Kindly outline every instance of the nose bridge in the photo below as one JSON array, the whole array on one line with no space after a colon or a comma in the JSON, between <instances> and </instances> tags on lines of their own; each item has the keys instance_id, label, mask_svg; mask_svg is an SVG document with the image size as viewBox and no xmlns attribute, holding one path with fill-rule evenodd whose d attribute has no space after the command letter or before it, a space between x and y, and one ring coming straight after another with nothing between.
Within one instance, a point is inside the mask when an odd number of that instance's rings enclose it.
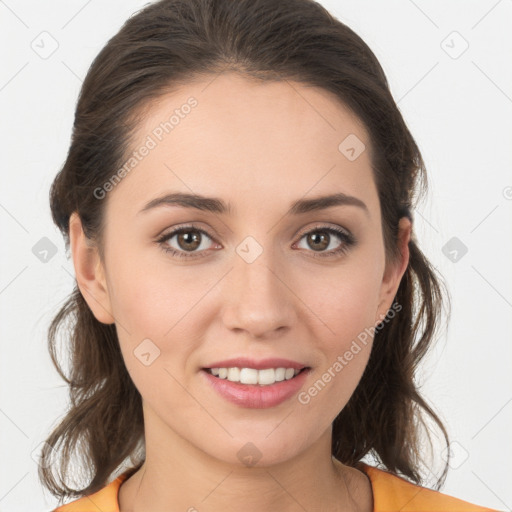
<instances>
[{"instance_id":1,"label":"nose bridge","mask_svg":"<svg viewBox=\"0 0 512 512\"><path fill-rule=\"evenodd\" d=\"M276 270L283 268L276 259L276 252L260 244L255 238L248 236L236 248L233 268L229 277L229 305L225 311L225 322L228 327L241 329L249 331L252 335L259 336L282 327L290 325L293 319L293 300L287 287L282 283L287 281L282 270Z\"/></svg>"}]
</instances>

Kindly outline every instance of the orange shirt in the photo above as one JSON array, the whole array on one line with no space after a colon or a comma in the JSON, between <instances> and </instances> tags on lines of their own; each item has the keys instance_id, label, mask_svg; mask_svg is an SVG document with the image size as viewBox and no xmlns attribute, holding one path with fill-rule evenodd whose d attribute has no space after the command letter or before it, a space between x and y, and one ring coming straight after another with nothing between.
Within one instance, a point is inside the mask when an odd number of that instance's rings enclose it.
<instances>
[{"instance_id":1,"label":"orange shirt","mask_svg":"<svg viewBox=\"0 0 512 512\"><path fill-rule=\"evenodd\" d=\"M496 510L475 505L439 492L415 485L388 472L360 462L358 468L368 476L371 482L374 505L373 512L497 512ZM93 494L57 508L52 512L119 512L117 495L121 483L126 479L127 475L123 474L99 491Z\"/></svg>"}]
</instances>

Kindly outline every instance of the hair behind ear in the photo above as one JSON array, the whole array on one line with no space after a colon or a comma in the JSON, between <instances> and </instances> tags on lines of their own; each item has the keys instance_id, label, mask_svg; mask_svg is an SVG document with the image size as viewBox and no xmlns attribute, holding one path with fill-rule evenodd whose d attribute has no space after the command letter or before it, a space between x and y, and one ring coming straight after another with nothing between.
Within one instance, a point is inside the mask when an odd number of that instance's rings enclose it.
<instances>
[{"instance_id":1,"label":"hair behind ear","mask_svg":"<svg viewBox=\"0 0 512 512\"><path fill-rule=\"evenodd\" d=\"M79 290L76 286L70 299L65 303L51 323L48 334L48 345L53 364L70 388L70 408L59 424L50 433L42 450L39 477L53 494L71 496L89 495L102 488L111 475L126 459L134 454L144 438L144 430L141 397L126 370L118 342L115 326L103 324L97 321ZM69 353L71 362L69 375L66 375L57 357L57 339L59 327L63 327L67 320L71 326ZM93 475L87 487L77 489L70 487L61 475L70 474L69 465L74 455L79 457L83 469ZM54 461L57 451L62 451L62 456Z\"/></svg>"},{"instance_id":2,"label":"hair behind ear","mask_svg":"<svg viewBox=\"0 0 512 512\"><path fill-rule=\"evenodd\" d=\"M407 477L417 484L425 483L418 469L422 465L430 466L422 455L424 444L421 435L425 433L432 452L433 448L430 428L426 423L426 418L432 419L439 428L448 448L449 438L443 423L419 392L415 381L417 368L431 345L432 340L439 326L443 294L446 290L443 280L436 278L436 271L417 246L415 240L409 240L410 257L408 266L401 281L395 300L397 314L387 322L381 322L382 328L376 332L370 359L357 388L344 408L333 423L333 455L345 464L354 465L366 455L371 454L390 471ZM441 489L449 468L446 462L435 488Z\"/></svg>"}]
</instances>

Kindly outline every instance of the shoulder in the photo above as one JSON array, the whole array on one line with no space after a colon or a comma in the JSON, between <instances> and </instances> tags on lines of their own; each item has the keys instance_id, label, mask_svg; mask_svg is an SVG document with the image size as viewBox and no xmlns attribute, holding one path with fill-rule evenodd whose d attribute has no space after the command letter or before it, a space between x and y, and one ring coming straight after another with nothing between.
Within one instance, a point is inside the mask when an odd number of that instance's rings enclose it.
<instances>
[{"instance_id":1,"label":"shoulder","mask_svg":"<svg viewBox=\"0 0 512 512\"><path fill-rule=\"evenodd\" d=\"M403 512L498 512L492 509L479 506L445 494L440 492L416 485L387 471L360 462L357 467L367 475L371 482L374 502L374 512L395 512L399 510Z\"/></svg>"},{"instance_id":2,"label":"shoulder","mask_svg":"<svg viewBox=\"0 0 512 512\"><path fill-rule=\"evenodd\" d=\"M497 512L496 510L479 506L424 487L419 486L389 472L360 462L356 467L368 476L371 484L373 497L373 512L419 512ZM128 476L125 472L99 491L89 496L81 498L70 503L57 508L52 512L119 512L118 503L118 491L121 484Z\"/></svg>"},{"instance_id":3,"label":"shoulder","mask_svg":"<svg viewBox=\"0 0 512 512\"><path fill-rule=\"evenodd\" d=\"M118 493L121 483L128 477L128 473L124 473L97 492L91 495L80 498L72 502L54 509L52 512L119 512L118 501Z\"/></svg>"}]
</instances>

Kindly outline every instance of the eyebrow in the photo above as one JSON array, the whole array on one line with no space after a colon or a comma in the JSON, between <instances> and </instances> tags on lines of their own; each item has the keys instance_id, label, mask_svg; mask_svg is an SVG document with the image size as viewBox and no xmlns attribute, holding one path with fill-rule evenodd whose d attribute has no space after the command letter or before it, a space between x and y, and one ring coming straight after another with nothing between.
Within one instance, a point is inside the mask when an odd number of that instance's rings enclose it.
<instances>
[{"instance_id":1,"label":"eyebrow","mask_svg":"<svg viewBox=\"0 0 512 512\"><path fill-rule=\"evenodd\" d=\"M188 208L192 208L218 214L230 214L232 211L231 205L218 198L178 192L173 192L154 199L148 202L139 212L139 214L163 206L180 206ZM369 211L365 203L361 200L353 196L342 193L328 195L307 199L300 199L292 203L286 215L297 215L325 209L336 206L355 206L361 208L368 215Z\"/></svg>"}]
</instances>

